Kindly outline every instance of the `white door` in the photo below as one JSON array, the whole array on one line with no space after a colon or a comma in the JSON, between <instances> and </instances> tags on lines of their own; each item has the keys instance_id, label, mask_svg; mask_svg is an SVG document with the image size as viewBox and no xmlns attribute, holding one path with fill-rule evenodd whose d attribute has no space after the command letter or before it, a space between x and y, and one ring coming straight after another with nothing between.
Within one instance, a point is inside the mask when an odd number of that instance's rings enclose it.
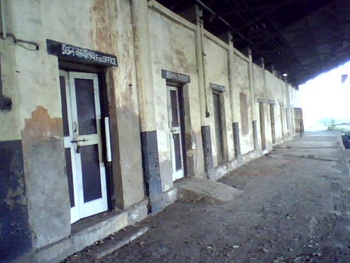
<instances>
[{"instance_id":1,"label":"white door","mask_svg":"<svg viewBox=\"0 0 350 263\"><path fill-rule=\"evenodd\" d=\"M183 153L182 148L182 135L181 131L182 131L180 115L179 98L178 91L177 87L167 86L168 114L169 118L170 140L171 146L172 168L173 172L172 175L173 181L177 180L184 177Z\"/></svg>"},{"instance_id":2,"label":"white door","mask_svg":"<svg viewBox=\"0 0 350 263\"><path fill-rule=\"evenodd\" d=\"M80 219L108 210L107 201L105 166L103 160L102 151L101 128L101 116L98 78L97 74L60 71L60 77L64 131L64 142L66 158L66 167L68 179L71 207L71 223L75 222Z\"/></svg>"}]
</instances>

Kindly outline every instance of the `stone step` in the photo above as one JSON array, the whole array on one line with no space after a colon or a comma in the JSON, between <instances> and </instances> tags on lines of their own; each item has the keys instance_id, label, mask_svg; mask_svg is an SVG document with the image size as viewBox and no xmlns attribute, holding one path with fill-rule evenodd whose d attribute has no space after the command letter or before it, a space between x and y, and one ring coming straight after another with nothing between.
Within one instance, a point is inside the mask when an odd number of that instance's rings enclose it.
<instances>
[{"instance_id":1,"label":"stone step","mask_svg":"<svg viewBox=\"0 0 350 263\"><path fill-rule=\"evenodd\" d=\"M205 179L193 178L185 178L175 184L178 190L178 199L186 201L195 201L204 198L210 198L220 202L228 202L233 200L237 197L243 193L243 191L227 185L217 182Z\"/></svg>"}]
</instances>

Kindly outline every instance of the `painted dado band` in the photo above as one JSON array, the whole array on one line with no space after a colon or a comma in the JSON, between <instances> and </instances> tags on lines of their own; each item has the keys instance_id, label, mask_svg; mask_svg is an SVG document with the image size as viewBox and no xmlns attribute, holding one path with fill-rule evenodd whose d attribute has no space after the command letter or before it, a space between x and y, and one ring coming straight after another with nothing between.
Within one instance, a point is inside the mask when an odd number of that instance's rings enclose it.
<instances>
[{"instance_id":1,"label":"painted dado band","mask_svg":"<svg viewBox=\"0 0 350 263\"><path fill-rule=\"evenodd\" d=\"M174 72L166 70L162 70L162 78L172 81L183 83L189 83L190 81L190 76Z\"/></svg>"},{"instance_id":2,"label":"painted dado band","mask_svg":"<svg viewBox=\"0 0 350 263\"><path fill-rule=\"evenodd\" d=\"M116 66L118 65L117 61L117 57L113 55L87 49L63 43L47 39L47 52L52 55L55 55L61 58L65 58L68 60L79 61L81 62L97 64L105 66Z\"/></svg>"}]
</instances>

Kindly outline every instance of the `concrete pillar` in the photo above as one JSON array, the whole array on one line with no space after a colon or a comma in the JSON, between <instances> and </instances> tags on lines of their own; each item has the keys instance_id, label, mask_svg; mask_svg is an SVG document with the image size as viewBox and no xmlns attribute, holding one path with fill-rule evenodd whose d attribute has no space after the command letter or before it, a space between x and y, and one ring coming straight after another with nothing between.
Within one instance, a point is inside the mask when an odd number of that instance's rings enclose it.
<instances>
[{"instance_id":1,"label":"concrete pillar","mask_svg":"<svg viewBox=\"0 0 350 263\"><path fill-rule=\"evenodd\" d=\"M254 149L256 150L258 147L258 143L257 124L256 107L255 88L254 83L253 66L252 51L249 47L248 49L249 69L249 89L251 101L251 107L252 125L253 133Z\"/></svg>"},{"instance_id":2,"label":"concrete pillar","mask_svg":"<svg viewBox=\"0 0 350 263\"><path fill-rule=\"evenodd\" d=\"M209 123L209 119L210 114L208 110L208 91L204 58L205 55L204 50L203 36L204 32L203 19L203 12L197 4L196 9L196 41L195 43L196 47L196 51L198 74L198 85L200 102L200 106L201 112L200 111L201 121L201 130L203 149L204 159L205 171L208 171L214 167L213 162L212 146L211 137L211 132Z\"/></svg>"},{"instance_id":3,"label":"concrete pillar","mask_svg":"<svg viewBox=\"0 0 350 263\"><path fill-rule=\"evenodd\" d=\"M263 80L264 84L263 82L264 96L266 100L267 98L267 94L266 79L266 75L265 66L264 59L262 56L260 59L261 66L263 70Z\"/></svg>"},{"instance_id":4,"label":"concrete pillar","mask_svg":"<svg viewBox=\"0 0 350 263\"><path fill-rule=\"evenodd\" d=\"M201 115L200 113L201 119L201 125L203 126L207 124L206 117L208 110L206 96L207 98L206 91L207 87L206 86L206 82L204 62L203 37L203 12L197 4L196 9L196 43L195 41L196 49L197 66L198 74L198 86L200 101Z\"/></svg>"},{"instance_id":5,"label":"concrete pillar","mask_svg":"<svg viewBox=\"0 0 350 263\"><path fill-rule=\"evenodd\" d=\"M233 134L233 138L235 157L237 158L241 158L240 142L239 125L239 120L240 118L238 113L239 111L239 93L237 89L235 89L234 66L234 53L233 38L232 33L229 33L228 38L228 44L229 48L228 55L229 80L229 87L231 98L231 113L233 124L232 122Z\"/></svg>"},{"instance_id":6,"label":"concrete pillar","mask_svg":"<svg viewBox=\"0 0 350 263\"><path fill-rule=\"evenodd\" d=\"M156 131L155 114L153 80L151 64L149 37L148 7L147 1L141 1L133 0L131 2L134 37L134 46L135 58L136 72L139 100L140 109L141 131Z\"/></svg>"},{"instance_id":7,"label":"concrete pillar","mask_svg":"<svg viewBox=\"0 0 350 263\"><path fill-rule=\"evenodd\" d=\"M144 178L146 187L146 192L150 199L151 208L150 212L155 213L159 211L163 208L161 201L162 189L159 165L158 142L156 127L154 92L153 83L151 57L149 38L148 1L132 0L131 3L131 7L133 26L136 75L140 110L141 138L142 157Z\"/></svg>"},{"instance_id":8,"label":"concrete pillar","mask_svg":"<svg viewBox=\"0 0 350 263\"><path fill-rule=\"evenodd\" d=\"M251 100L251 109L252 119L253 121L256 120L257 116L256 115L256 107L255 92L254 81L253 70L253 66L252 53L251 49L248 49L249 68L249 89Z\"/></svg>"},{"instance_id":9,"label":"concrete pillar","mask_svg":"<svg viewBox=\"0 0 350 263\"><path fill-rule=\"evenodd\" d=\"M232 118L233 122L238 122L239 120L239 115L235 113L235 109L236 103L238 106L238 93L234 90L235 85L234 72L234 53L233 38L232 33L229 33L228 42L229 49L228 56L229 79L229 83L231 99L231 103L232 107L231 106L232 112L231 110Z\"/></svg>"},{"instance_id":10,"label":"concrete pillar","mask_svg":"<svg viewBox=\"0 0 350 263\"><path fill-rule=\"evenodd\" d=\"M290 136L293 135L293 131L292 114L291 106L290 89L287 80L287 75L284 80L285 84L286 94L287 99L287 103L286 107L287 107L288 116L285 117L288 118L287 122L289 123L289 127L287 127L288 129L288 133Z\"/></svg>"}]
</instances>

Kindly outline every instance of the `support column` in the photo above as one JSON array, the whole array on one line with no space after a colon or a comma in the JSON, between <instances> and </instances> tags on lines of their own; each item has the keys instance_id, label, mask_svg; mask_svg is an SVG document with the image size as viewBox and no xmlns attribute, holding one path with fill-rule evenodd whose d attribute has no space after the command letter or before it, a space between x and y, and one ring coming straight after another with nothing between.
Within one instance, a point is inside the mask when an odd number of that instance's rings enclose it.
<instances>
[{"instance_id":1,"label":"support column","mask_svg":"<svg viewBox=\"0 0 350 263\"><path fill-rule=\"evenodd\" d=\"M264 59L262 56L260 59L261 66L263 70L263 84L264 96L266 100L268 99L267 96L266 78L266 74L265 67Z\"/></svg>"},{"instance_id":2,"label":"support column","mask_svg":"<svg viewBox=\"0 0 350 263\"><path fill-rule=\"evenodd\" d=\"M251 113L252 119L253 137L254 145L254 149L255 151L258 147L257 137L258 137L257 133L256 118L257 120L256 111L256 107L255 90L254 81L253 70L252 51L248 47L249 70L249 89L251 101Z\"/></svg>"},{"instance_id":3,"label":"support column","mask_svg":"<svg viewBox=\"0 0 350 263\"><path fill-rule=\"evenodd\" d=\"M231 32L229 32L228 39L228 43L229 49L228 53L229 82L229 87L231 98L231 113L233 124L232 122L233 134L233 138L235 157L237 158L241 158L240 140L239 127L239 117L235 115L235 110L239 108L238 97L234 89L235 85L235 80L233 75L234 69L233 70L234 60L234 54L233 37Z\"/></svg>"},{"instance_id":4,"label":"support column","mask_svg":"<svg viewBox=\"0 0 350 263\"><path fill-rule=\"evenodd\" d=\"M249 68L249 88L251 99L251 112L253 121L256 120L256 112L255 105L256 107L255 92L254 79L253 72L253 68L252 53L251 49L248 49Z\"/></svg>"},{"instance_id":5,"label":"support column","mask_svg":"<svg viewBox=\"0 0 350 263\"><path fill-rule=\"evenodd\" d=\"M138 88L138 95L140 110L141 138L142 156L144 178L146 187L146 192L149 197L151 206L150 212L155 213L159 211L163 208L159 203L161 200L162 191L159 164L157 133L156 129L154 92L150 52L149 35L148 6L147 1L132 0L131 2L134 37L134 46L137 84Z\"/></svg>"},{"instance_id":6,"label":"support column","mask_svg":"<svg viewBox=\"0 0 350 263\"><path fill-rule=\"evenodd\" d=\"M287 128L289 137L293 135L293 127L292 120L291 116L292 116L291 106L290 91L289 86L287 80L287 76L285 76L284 83L285 81L285 86L287 97L287 103L286 107L287 107L288 116L286 116L286 120L288 117L287 123L289 123L288 127Z\"/></svg>"},{"instance_id":7,"label":"support column","mask_svg":"<svg viewBox=\"0 0 350 263\"><path fill-rule=\"evenodd\" d=\"M262 111L262 113L258 113L263 115L261 116L264 118L260 118L260 115L259 116L259 121L264 123L259 125L260 127L261 130L263 126L264 131L260 131L263 137L261 140L261 148L263 151L266 150L266 130L267 124L266 122L268 114L269 114L266 109L266 105L265 105L268 99L267 98L266 78L266 74L265 67L264 58L262 57L259 58L260 62L260 65L262 69L263 75L263 97L260 103L262 103L262 107L259 106L259 111Z\"/></svg>"},{"instance_id":8,"label":"support column","mask_svg":"<svg viewBox=\"0 0 350 263\"><path fill-rule=\"evenodd\" d=\"M196 23L197 27L196 32L196 51L198 74L199 96L200 100L200 104L201 114L200 112L201 120L201 132L202 138L204 159L205 171L208 171L213 168L213 160L212 147L210 126L208 123L208 119L210 115L208 110L207 89L207 83L206 79L204 58L205 54L204 51L203 34L204 30L203 21L203 12L197 4L196 9Z\"/></svg>"}]
</instances>

